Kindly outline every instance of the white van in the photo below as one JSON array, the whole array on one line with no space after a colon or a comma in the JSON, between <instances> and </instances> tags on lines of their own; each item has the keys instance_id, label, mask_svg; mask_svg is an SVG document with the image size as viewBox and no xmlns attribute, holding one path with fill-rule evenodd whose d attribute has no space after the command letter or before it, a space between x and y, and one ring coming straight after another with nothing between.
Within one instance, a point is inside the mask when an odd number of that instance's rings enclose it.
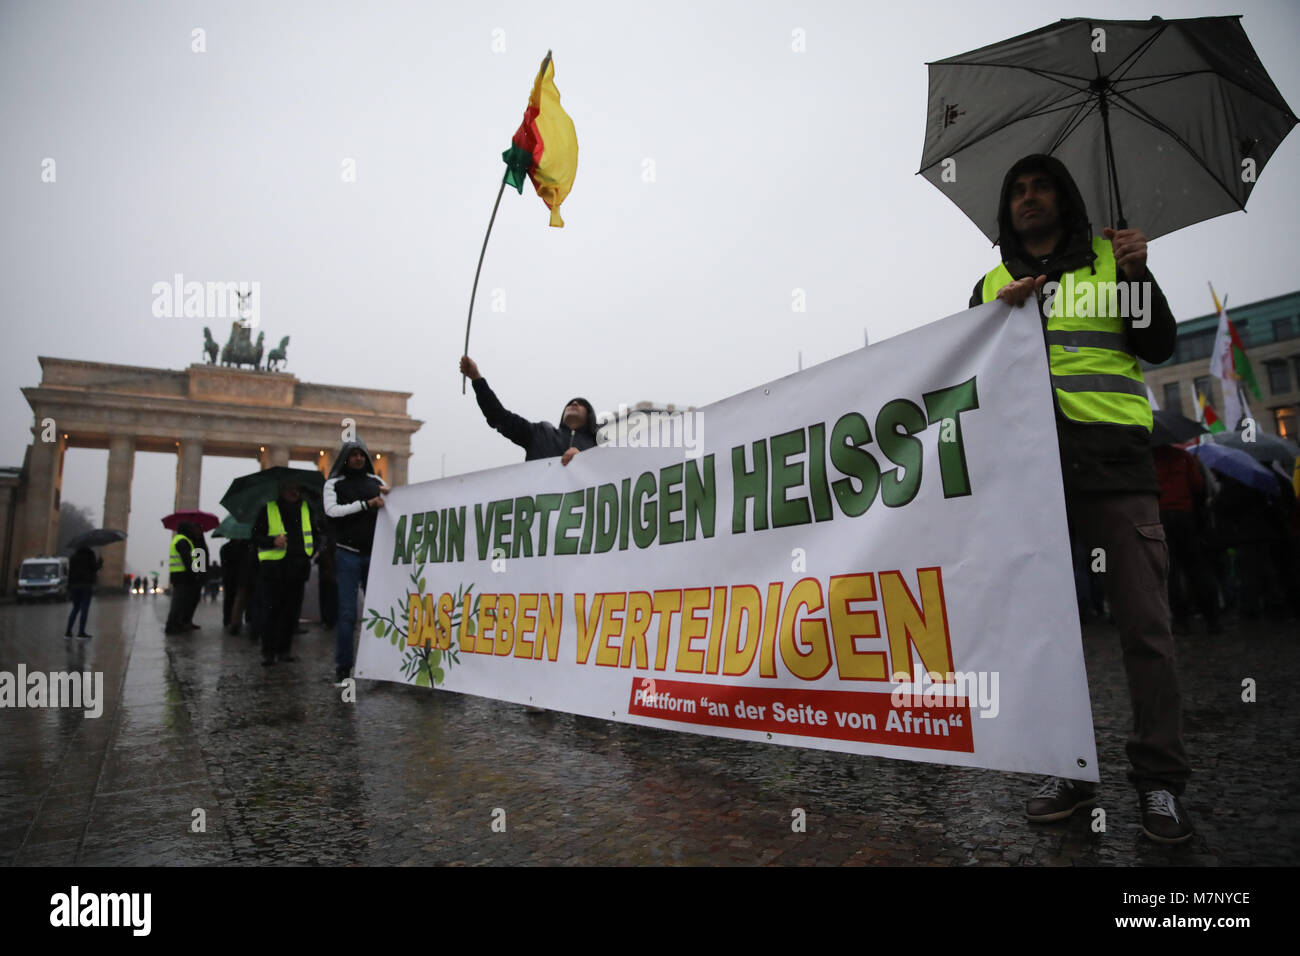
<instances>
[{"instance_id":1,"label":"white van","mask_svg":"<svg viewBox=\"0 0 1300 956\"><path fill-rule=\"evenodd\" d=\"M69 595L69 559L65 557L32 557L24 560L20 566L17 593L19 603L29 600L52 598L59 601L66 600Z\"/></svg>"}]
</instances>

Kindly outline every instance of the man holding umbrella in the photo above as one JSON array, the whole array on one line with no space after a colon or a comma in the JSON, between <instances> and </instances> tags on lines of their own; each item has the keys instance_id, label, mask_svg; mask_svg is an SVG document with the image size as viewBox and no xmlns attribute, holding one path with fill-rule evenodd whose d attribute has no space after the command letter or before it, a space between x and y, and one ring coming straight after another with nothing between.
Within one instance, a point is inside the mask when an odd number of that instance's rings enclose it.
<instances>
[{"instance_id":1,"label":"man holding umbrella","mask_svg":"<svg viewBox=\"0 0 1300 956\"><path fill-rule=\"evenodd\" d=\"M1191 771L1184 745L1166 584L1167 550L1158 510L1158 485L1148 441L1153 421L1138 358L1160 363L1172 354L1176 333L1174 318L1147 268L1147 239L1138 229L1106 230L1094 238L1078 188L1063 164L1050 156L1030 155L1015 163L1005 175L998 207L999 243L1003 261L976 284L970 306L998 298L1016 307L1041 293L1047 283L1065 283L1060 289L1093 286L1095 306L1079 316L1076 302L1062 293L1039 305L1048 349L1070 532L1089 549L1104 548L1107 591L1120 633L1134 716L1134 728L1127 745L1132 781L1139 792L1144 833L1159 842L1183 842L1193 831L1179 799ZM1033 823L1060 820L1097 801L1090 783L1053 778L1028 801L1026 815ZM1144 309L1111 310L1105 283L1142 282Z\"/></svg>"},{"instance_id":2,"label":"man holding umbrella","mask_svg":"<svg viewBox=\"0 0 1300 956\"><path fill-rule=\"evenodd\" d=\"M260 630L263 665L295 661L290 651L301 608L304 588L310 574L310 560L314 550L314 533L310 507L302 497L298 481L290 476L280 482L278 499L267 503L253 523L252 540L257 552L259 577L261 582Z\"/></svg>"}]
</instances>

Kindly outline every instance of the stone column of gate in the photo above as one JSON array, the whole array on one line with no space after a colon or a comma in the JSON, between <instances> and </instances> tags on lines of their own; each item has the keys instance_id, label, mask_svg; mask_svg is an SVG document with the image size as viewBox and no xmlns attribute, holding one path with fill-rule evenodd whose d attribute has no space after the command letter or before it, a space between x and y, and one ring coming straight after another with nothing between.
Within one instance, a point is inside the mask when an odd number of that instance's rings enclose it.
<instances>
[{"instance_id":1,"label":"stone column of gate","mask_svg":"<svg viewBox=\"0 0 1300 956\"><path fill-rule=\"evenodd\" d=\"M267 445L263 458L262 469L278 466L283 467L288 467L291 459L291 452L288 445Z\"/></svg>"},{"instance_id":2,"label":"stone column of gate","mask_svg":"<svg viewBox=\"0 0 1300 956\"><path fill-rule=\"evenodd\" d=\"M388 462L388 472L387 483L393 488L408 484L408 455L399 453L385 453L384 460Z\"/></svg>"},{"instance_id":3,"label":"stone column of gate","mask_svg":"<svg viewBox=\"0 0 1300 956\"><path fill-rule=\"evenodd\" d=\"M174 511L199 509L203 443L201 438L194 436L182 438L178 452L177 479Z\"/></svg>"},{"instance_id":4,"label":"stone column of gate","mask_svg":"<svg viewBox=\"0 0 1300 956\"><path fill-rule=\"evenodd\" d=\"M130 500L133 475L135 436L110 436L105 498L103 527L129 533ZM102 588L115 590L121 589L124 575L126 547L124 543L106 546L101 552L103 565L98 581Z\"/></svg>"},{"instance_id":5,"label":"stone column of gate","mask_svg":"<svg viewBox=\"0 0 1300 956\"><path fill-rule=\"evenodd\" d=\"M64 444L61 436L54 441L41 441L39 431L31 448L28 463L26 498L23 508L26 518L26 528L23 536L21 554L15 555L13 564L16 568L24 558L52 554L57 544L58 518L58 496L64 451Z\"/></svg>"}]
</instances>

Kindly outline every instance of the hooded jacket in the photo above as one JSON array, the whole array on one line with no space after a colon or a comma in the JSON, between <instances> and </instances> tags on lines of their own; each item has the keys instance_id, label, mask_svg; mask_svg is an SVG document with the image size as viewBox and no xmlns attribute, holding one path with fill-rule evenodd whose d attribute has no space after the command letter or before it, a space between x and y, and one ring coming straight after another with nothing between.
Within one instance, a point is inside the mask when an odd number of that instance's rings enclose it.
<instances>
[{"instance_id":1,"label":"hooded jacket","mask_svg":"<svg viewBox=\"0 0 1300 956\"><path fill-rule=\"evenodd\" d=\"M525 461L562 456L571 446L581 451L596 446L596 415L590 403L581 398L574 399L587 409L587 422L583 427L573 430L564 425L562 419L558 426L545 422L529 422L521 416L506 410L488 385L484 377L472 381L476 398L488 424L510 440L525 449Z\"/></svg>"},{"instance_id":2,"label":"hooded jacket","mask_svg":"<svg viewBox=\"0 0 1300 956\"><path fill-rule=\"evenodd\" d=\"M1058 282L1065 273L1092 266L1095 256L1092 247L1093 231L1079 189L1063 163L1052 157L1040 154L1023 157L1008 170L1002 185L998 208L999 239L1002 261L1014 279L1046 275L1049 282ZM1146 429L1113 424L1074 422L1055 409L1063 479L1067 491L1092 492L1160 493ZM1012 226L1009 197L1012 185L1022 172L1044 169L1055 182L1063 235L1054 252L1043 258L1034 257L1025 251ZM1125 329L1127 349L1139 358L1152 363L1163 362L1173 354L1176 336L1176 323L1163 294L1149 270L1141 279L1150 283L1149 326L1135 329L1129 322ZM970 302L972 308L982 303L983 275L976 283ZM1039 295L1039 313L1045 330L1048 321Z\"/></svg>"},{"instance_id":3,"label":"hooded jacket","mask_svg":"<svg viewBox=\"0 0 1300 956\"><path fill-rule=\"evenodd\" d=\"M372 460L363 442L353 441L344 443L335 460L323 489L323 500L325 513L332 523L332 536L337 547L366 555L371 553L377 514L367 503L381 493L382 481L374 472ZM347 460L353 450L360 450L366 457L365 465L359 470L349 469Z\"/></svg>"}]
</instances>

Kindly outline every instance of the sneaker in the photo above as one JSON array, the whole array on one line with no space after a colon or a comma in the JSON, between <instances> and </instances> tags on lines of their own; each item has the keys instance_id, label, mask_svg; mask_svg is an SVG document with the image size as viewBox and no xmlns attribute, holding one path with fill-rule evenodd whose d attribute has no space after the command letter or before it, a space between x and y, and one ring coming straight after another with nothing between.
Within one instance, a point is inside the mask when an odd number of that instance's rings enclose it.
<instances>
[{"instance_id":1,"label":"sneaker","mask_svg":"<svg viewBox=\"0 0 1300 956\"><path fill-rule=\"evenodd\" d=\"M1142 792L1140 796L1140 805L1142 813L1142 827L1145 835L1156 842L1173 844L1185 842L1193 836L1193 829L1187 816L1178 799L1169 790L1160 789Z\"/></svg>"},{"instance_id":2,"label":"sneaker","mask_svg":"<svg viewBox=\"0 0 1300 956\"><path fill-rule=\"evenodd\" d=\"M1057 777L1053 777L1047 780L1026 804L1026 817L1030 822L1041 823L1063 820L1074 814L1076 810L1096 804L1096 794L1089 784Z\"/></svg>"},{"instance_id":3,"label":"sneaker","mask_svg":"<svg viewBox=\"0 0 1300 956\"><path fill-rule=\"evenodd\" d=\"M92 639L93 635L88 634L84 632L81 632L76 635L78 639Z\"/></svg>"}]
</instances>

